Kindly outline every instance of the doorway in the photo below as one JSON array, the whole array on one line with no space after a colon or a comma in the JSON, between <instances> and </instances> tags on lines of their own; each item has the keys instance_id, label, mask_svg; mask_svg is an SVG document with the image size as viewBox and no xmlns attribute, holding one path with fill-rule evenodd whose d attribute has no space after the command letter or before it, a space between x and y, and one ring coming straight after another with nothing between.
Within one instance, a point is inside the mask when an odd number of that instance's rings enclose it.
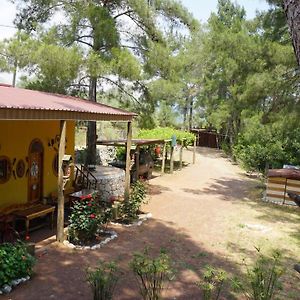
<instances>
[{"instance_id":1,"label":"doorway","mask_svg":"<svg viewBox=\"0 0 300 300\"><path fill-rule=\"evenodd\" d=\"M42 197L43 187L43 157L44 151L42 143L39 139L34 139L31 143L29 149L28 162L29 162L28 185L28 202L31 203L35 202L40 201Z\"/></svg>"}]
</instances>

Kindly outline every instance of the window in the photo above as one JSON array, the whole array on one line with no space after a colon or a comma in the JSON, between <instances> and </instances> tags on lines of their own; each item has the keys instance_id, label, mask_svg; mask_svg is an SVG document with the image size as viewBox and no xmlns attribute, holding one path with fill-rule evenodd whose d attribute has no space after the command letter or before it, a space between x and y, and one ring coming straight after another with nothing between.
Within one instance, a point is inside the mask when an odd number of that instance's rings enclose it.
<instances>
[{"instance_id":1,"label":"window","mask_svg":"<svg viewBox=\"0 0 300 300\"><path fill-rule=\"evenodd\" d=\"M10 178L11 174L11 164L9 158L5 156L0 156L0 184L3 183L7 182Z\"/></svg>"}]
</instances>

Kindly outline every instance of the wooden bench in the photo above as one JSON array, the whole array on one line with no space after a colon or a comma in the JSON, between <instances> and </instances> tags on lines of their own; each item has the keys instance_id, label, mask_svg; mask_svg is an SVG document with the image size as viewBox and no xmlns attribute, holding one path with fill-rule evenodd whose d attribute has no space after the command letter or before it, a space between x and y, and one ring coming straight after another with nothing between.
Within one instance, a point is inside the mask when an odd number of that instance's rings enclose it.
<instances>
[{"instance_id":1,"label":"wooden bench","mask_svg":"<svg viewBox=\"0 0 300 300\"><path fill-rule=\"evenodd\" d=\"M25 221L26 231L26 237L28 237L29 233L29 229L30 221L37 218L49 215L49 221L51 228L52 229L53 229L53 225L54 217L55 206L39 204L37 204L33 206L26 209L20 210L13 213L16 217L16 219L24 220Z\"/></svg>"}]
</instances>

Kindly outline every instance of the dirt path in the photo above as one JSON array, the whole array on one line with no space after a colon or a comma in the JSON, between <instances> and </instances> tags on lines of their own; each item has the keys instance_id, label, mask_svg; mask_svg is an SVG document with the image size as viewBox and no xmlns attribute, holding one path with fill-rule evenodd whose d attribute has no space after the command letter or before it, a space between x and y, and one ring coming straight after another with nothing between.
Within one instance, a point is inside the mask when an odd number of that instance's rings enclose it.
<instances>
[{"instance_id":1,"label":"dirt path","mask_svg":"<svg viewBox=\"0 0 300 300\"><path fill-rule=\"evenodd\" d=\"M139 299L134 279L128 267L133 252L142 251L145 246L150 246L156 253L162 248L166 249L174 261L176 272L176 278L165 294L165 299L201 299L199 291L194 283L199 277L204 265L208 264L223 268L230 273L238 275L245 271L242 261L245 258L251 260L255 255L255 246L268 250L271 246L281 248L284 252L289 269L286 279L288 291L286 295L288 299L299 299L300 290L291 287L292 282L296 286L297 275L290 271L292 263L300 259L299 213L295 210L284 209L260 202L254 200L259 196L259 182L246 177L239 167L235 166L218 151L202 148L197 155L197 162L173 174L155 178L150 181L151 193L150 202L144 209L153 213L153 219L139 227L131 228L115 228L120 235L117 239L98 251L88 252L74 251L53 245L39 257L33 280L16 289L7 299L19 300L36 299L92 299L89 288L84 279L86 266L95 266L99 259L118 261L123 275L118 285L116 299ZM191 152L185 152L184 159L191 161ZM230 295L226 299L234 299L234 295Z\"/></svg>"}]
</instances>

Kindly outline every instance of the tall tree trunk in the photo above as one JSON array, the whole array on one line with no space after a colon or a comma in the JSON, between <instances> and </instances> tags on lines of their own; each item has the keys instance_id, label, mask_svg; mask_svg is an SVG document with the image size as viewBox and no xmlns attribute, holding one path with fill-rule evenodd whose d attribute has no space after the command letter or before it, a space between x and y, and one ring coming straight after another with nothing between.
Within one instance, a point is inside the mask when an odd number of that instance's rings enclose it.
<instances>
[{"instance_id":1,"label":"tall tree trunk","mask_svg":"<svg viewBox=\"0 0 300 300\"><path fill-rule=\"evenodd\" d=\"M194 102L193 97L191 97L189 109L189 131L191 131L193 124L193 108Z\"/></svg>"},{"instance_id":2,"label":"tall tree trunk","mask_svg":"<svg viewBox=\"0 0 300 300\"><path fill-rule=\"evenodd\" d=\"M87 156L86 163L87 165L91 164L92 165L96 164L96 138L97 140L96 133L96 122L92 121L91 120L88 124L87 141ZM89 100L95 102L96 102L97 79L96 77L91 77L90 79L89 94Z\"/></svg>"},{"instance_id":3,"label":"tall tree trunk","mask_svg":"<svg viewBox=\"0 0 300 300\"><path fill-rule=\"evenodd\" d=\"M12 85L14 88L16 85L16 81L17 73L18 63L16 59L14 62L13 74Z\"/></svg>"},{"instance_id":4,"label":"tall tree trunk","mask_svg":"<svg viewBox=\"0 0 300 300\"><path fill-rule=\"evenodd\" d=\"M295 53L298 65L299 67L300 65L300 4L299 0L284 0L283 3L283 7L285 11L286 16L288 25L289 26L292 39L292 41Z\"/></svg>"},{"instance_id":5,"label":"tall tree trunk","mask_svg":"<svg viewBox=\"0 0 300 300\"><path fill-rule=\"evenodd\" d=\"M188 99L190 98L186 97L185 102L183 109L183 129L185 130L187 128L186 123L187 123L188 107Z\"/></svg>"}]
</instances>

